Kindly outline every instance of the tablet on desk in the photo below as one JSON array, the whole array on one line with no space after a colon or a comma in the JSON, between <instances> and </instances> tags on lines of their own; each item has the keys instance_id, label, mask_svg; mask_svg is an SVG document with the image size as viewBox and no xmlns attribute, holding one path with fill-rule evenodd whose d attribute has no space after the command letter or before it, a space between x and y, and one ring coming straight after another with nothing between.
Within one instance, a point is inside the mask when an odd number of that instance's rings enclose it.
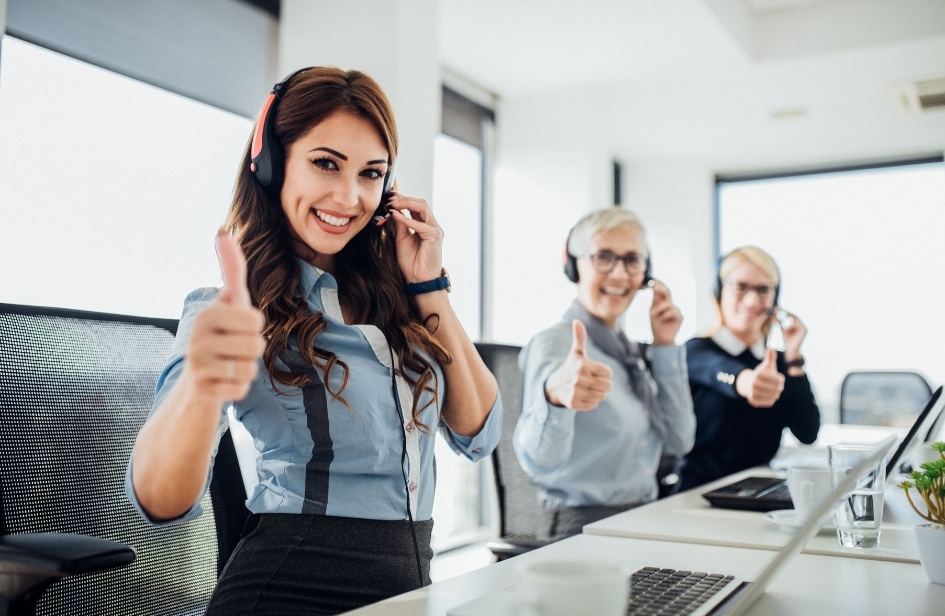
<instances>
[{"instance_id":1,"label":"tablet on desk","mask_svg":"<svg viewBox=\"0 0 945 616\"><path fill-rule=\"evenodd\" d=\"M786 479L774 477L762 477L752 476L701 494L713 507L764 512L782 509L793 509L793 502L788 491ZM887 462L886 471L887 481L891 480L899 468L904 456L920 437L925 438L941 427L940 423L945 417L943 410L945 399L942 395L943 387L939 386L935 391L926 405L916 418L906 435Z\"/></svg>"},{"instance_id":2,"label":"tablet on desk","mask_svg":"<svg viewBox=\"0 0 945 616\"><path fill-rule=\"evenodd\" d=\"M774 477L751 476L707 492L702 495L714 507L765 512L786 509L793 509L793 502L788 491L786 479Z\"/></svg>"}]
</instances>

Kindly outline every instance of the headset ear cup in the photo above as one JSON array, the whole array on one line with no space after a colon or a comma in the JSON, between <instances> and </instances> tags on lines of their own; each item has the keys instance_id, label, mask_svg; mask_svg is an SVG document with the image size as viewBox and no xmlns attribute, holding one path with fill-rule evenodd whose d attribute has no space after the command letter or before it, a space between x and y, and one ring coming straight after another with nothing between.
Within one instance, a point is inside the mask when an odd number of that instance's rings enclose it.
<instances>
[{"instance_id":1,"label":"headset ear cup","mask_svg":"<svg viewBox=\"0 0 945 616\"><path fill-rule=\"evenodd\" d=\"M574 283L577 283L579 279L579 274L578 272L576 258L565 250L564 268L564 273L568 280Z\"/></svg>"},{"instance_id":2,"label":"headset ear cup","mask_svg":"<svg viewBox=\"0 0 945 616\"><path fill-rule=\"evenodd\" d=\"M713 294L717 302L721 304L722 283L721 278L721 267L728 255L724 255L717 260L716 274L713 286Z\"/></svg>"},{"instance_id":3,"label":"headset ear cup","mask_svg":"<svg viewBox=\"0 0 945 616\"><path fill-rule=\"evenodd\" d=\"M268 97L265 102L256 125L251 146L250 155L251 159L250 168L258 183L271 194L278 194L282 186L284 175L284 157L281 145L275 135L275 117L278 103L289 83L299 74L311 67L297 70L278 83L274 85Z\"/></svg>"},{"instance_id":4,"label":"headset ear cup","mask_svg":"<svg viewBox=\"0 0 945 616\"><path fill-rule=\"evenodd\" d=\"M281 186L281 154L274 136L274 119L278 98L278 94L274 91L268 96L256 126L251 147L251 169L257 181L263 188L270 190Z\"/></svg>"},{"instance_id":5,"label":"headset ear cup","mask_svg":"<svg viewBox=\"0 0 945 616\"><path fill-rule=\"evenodd\" d=\"M562 254L563 264L563 270L567 279L573 283L577 283L579 279L579 275L577 267L577 260L575 256L570 253L569 249L570 239L573 232L573 228L569 231Z\"/></svg>"}]
</instances>

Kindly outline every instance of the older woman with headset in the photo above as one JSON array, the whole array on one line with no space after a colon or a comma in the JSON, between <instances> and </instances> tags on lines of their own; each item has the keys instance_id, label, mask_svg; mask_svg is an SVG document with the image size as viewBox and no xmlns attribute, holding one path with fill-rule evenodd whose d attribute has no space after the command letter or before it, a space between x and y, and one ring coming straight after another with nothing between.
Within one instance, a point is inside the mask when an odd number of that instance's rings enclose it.
<instances>
[{"instance_id":1,"label":"older woman with headset","mask_svg":"<svg viewBox=\"0 0 945 616\"><path fill-rule=\"evenodd\" d=\"M692 446L695 424L686 374L685 350L674 341L682 319L666 285L651 278L650 258L641 222L633 213L618 207L594 211L579 220L567 238L564 273L576 285L577 297L558 323L534 335L519 357L523 372L523 408L512 441L520 463L537 486L543 513L538 534L541 539L556 540L581 532L583 525L658 498L657 470L662 454L683 454ZM620 320L641 288L653 288L650 311L653 345L630 341L620 328Z\"/></svg>"},{"instance_id":2,"label":"older woman with headset","mask_svg":"<svg viewBox=\"0 0 945 616\"><path fill-rule=\"evenodd\" d=\"M689 379L697 422L696 443L681 465L680 489L685 490L750 467L769 463L779 448L784 427L788 427L800 442L810 444L818 437L820 413L804 368L805 360L800 350L807 331L798 316L779 310L778 301L781 280L777 264L767 253L754 246L744 246L731 251L721 260L716 279L715 294L718 321L707 333L686 343ZM775 321L780 321L785 347L783 353L767 347L769 334Z\"/></svg>"}]
</instances>

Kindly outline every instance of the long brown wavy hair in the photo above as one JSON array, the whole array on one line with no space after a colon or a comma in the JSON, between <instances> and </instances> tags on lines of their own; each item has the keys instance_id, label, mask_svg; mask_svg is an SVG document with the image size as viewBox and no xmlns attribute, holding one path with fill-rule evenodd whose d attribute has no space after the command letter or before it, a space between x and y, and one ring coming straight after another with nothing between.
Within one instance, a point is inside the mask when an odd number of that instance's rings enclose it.
<instances>
[{"instance_id":1,"label":"long brown wavy hair","mask_svg":"<svg viewBox=\"0 0 945 616\"><path fill-rule=\"evenodd\" d=\"M341 395L349 380L349 367L332 352L317 345L317 336L327 326L321 313L311 313L299 289L300 269L289 233L289 226L279 202L279 186L268 192L255 180L250 168L251 137L242 158L225 227L235 238L247 258L247 283L252 302L263 313L266 322L263 334L266 340L263 359L276 391L279 383L290 386L305 386L313 377L301 372L280 369L276 362L294 337L301 357L324 372L324 385L333 398L350 407ZM339 284L339 298L357 323L377 325L384 333L415 395L411 414L416 425L429 430L419 419L421 392L432 392L431 404L437 405L436 376L430 358L442 364L451 362L450 355L423 325L420 314L404 294L404 279L396 260L394 224L385 224L382 231L370 223L336 255L334 276ZM365 73L315 66L295 74L284 89L275 112L274 135L281 145L283 162L291 144L333 113L343 111L369 121L376 127L389 152L391 166L397 158L398 139L392 109L380 86ZM337 391L332 390L327 375L334 369L343 370L342 384Z\"/></svg>"}]
</instances>

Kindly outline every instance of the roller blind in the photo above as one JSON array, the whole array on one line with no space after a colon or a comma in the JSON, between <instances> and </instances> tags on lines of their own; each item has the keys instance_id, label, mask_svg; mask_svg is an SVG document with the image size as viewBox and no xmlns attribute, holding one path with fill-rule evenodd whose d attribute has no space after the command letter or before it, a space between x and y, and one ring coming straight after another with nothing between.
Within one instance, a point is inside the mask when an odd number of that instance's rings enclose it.
<instances>
[{"instance_id":1,"label":"roller blind","mask_svg":"<svg viewBox=\"0 0 945 616\"><path fill-rule=\"evenodd\" d=\"M6 32L16 37L132 78L246 117L256 116L275 78L278 28L277 16L253 3L236 0L93 0L7 0Z\"/></svg>"}]
</instances>

